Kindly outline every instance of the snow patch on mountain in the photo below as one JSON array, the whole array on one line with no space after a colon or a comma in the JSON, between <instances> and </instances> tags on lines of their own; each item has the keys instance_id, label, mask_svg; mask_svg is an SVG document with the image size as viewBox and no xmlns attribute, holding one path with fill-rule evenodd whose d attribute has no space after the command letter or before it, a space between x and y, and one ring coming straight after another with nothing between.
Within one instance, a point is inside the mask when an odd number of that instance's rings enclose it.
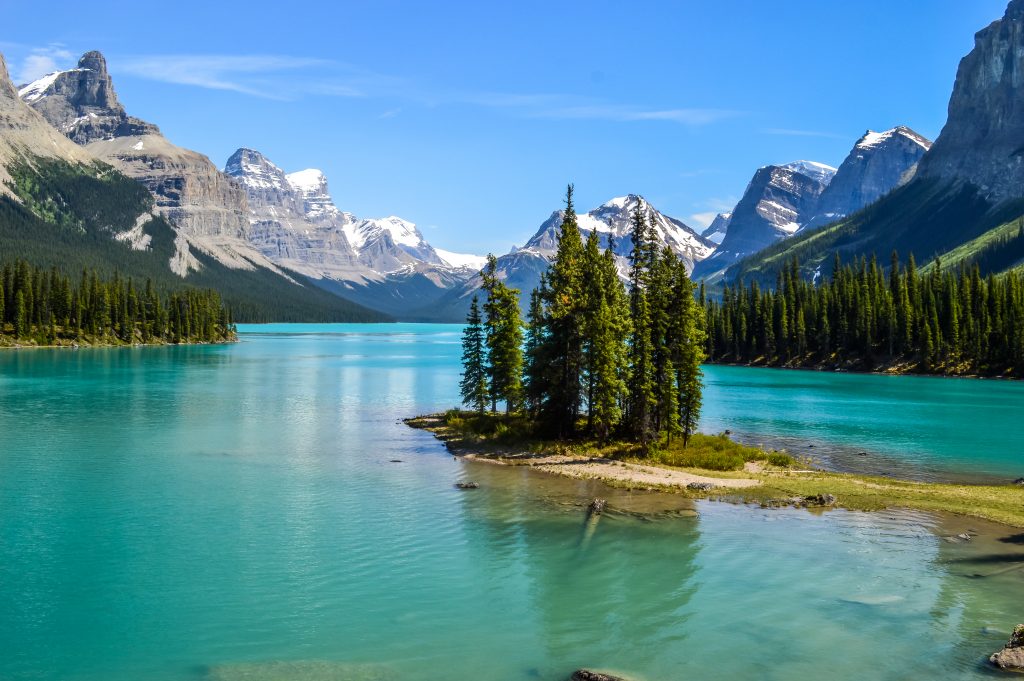
<instances>
[{"instance_id":1,"label":"snow patch on mountain","mask_svg":"<svg viewBox=\"0 0 1024 681\"><path fill-rule=\"evenodd\" d=\"M828 184L837 172L837 168L818 162L803 160L799 160L783 165L782 167L794 170L823 184Z\"/></svg>"},{"instance_id":2,"label":"snow patch on mountain","mask_svg":"<svg viewBox=\"0 0 1024 681\"><path fill-rule=\"evenodd\" d=\"M908 128L904 126L899 126L885 131L879 132L868 130L862 138L856 143L856 148L862 150L868 150L879 146L897 136L903 137L918 145L925 151L931 147L931 141Z\"/></svg>"},{"instance_id":3,"label":"snow patch on mountain","mask_svg":"<svg viewBox=\"0 0 1024 681\"><path fill-rule=\"evenodd\" d=\"M30 104L37 101L47 94L46 92L59 76L67 72L81 71L83 69L73 69L66 71L57 71L47 74L36 80L26 85L24 85L17 91L20 98Z\"/></svg>"},{"instance_id":4,"label":"snow patch on mountain","mask_svg":"<svg viewBox=\"0 0 1024 681\"><path fill-rule=\"evenodd\" d=\"M470 254L456 253L435 247L434 250L441 259L448 265L455 268L471 268L477 270L481 269L486 265L487 257Z\"/></svg>"}]
</instances>

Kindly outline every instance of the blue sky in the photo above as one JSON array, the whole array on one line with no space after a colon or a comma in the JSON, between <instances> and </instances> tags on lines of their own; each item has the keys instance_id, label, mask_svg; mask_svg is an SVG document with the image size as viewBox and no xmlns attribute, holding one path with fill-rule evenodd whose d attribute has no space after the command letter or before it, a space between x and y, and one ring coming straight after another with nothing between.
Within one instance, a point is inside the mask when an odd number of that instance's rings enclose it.
<instances>
[{"instance_id":1,"label":"blue sky","mask_svg":"<svg viewBox=\"0 0 1024 681\"><path fill-rule=\"evenodd\" d=\"M517 2L224 2L6 2L0 45L16 81L74 64L81 52L96 48L106 54L118 94L130 113L158 124L173 142L208 154L220 166L238 146L257 148L288 172L310 167L324 169L337 205L362 217L401 216L417 223L431 243L452 250L499 253L525 241L561 200L566 182L576 183L579 209L587 210L618 194L642 193L658 208L697 227L736 202L757 166L805 158L838 165L863 131L904 124L933 139L941 131L958 60L971 49L975 32L1002 15L1006 0L866 0L840 3L817 0L682 2Z\"/></svg>"}]
</instances>

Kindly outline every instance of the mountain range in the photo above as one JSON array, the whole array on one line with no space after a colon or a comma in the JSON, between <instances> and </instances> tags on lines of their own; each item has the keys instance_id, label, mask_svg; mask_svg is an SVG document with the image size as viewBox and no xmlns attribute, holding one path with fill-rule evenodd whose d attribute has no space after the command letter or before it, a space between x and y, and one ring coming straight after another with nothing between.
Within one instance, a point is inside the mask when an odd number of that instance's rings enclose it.
<instances>
[{"instance_id":1,"label":"mountain range","mask_svg":"<svg viewBox=\"0 0 1024 681\"><path fill-rule=\"evenodd\" d=\"M983 274L1003 271L1024 264L1024 238L1019 220L1024 213L1024 0L1011 0L1003 17L977 33L972 51L960 61L950 98L946 123L937 139L921 156L914 169L896 189L848 218L811 228L733 265L724 275L726 280L755 279L773 283L782 264L798 258L804 275L811 277L831 271L834 253L845 259L876 256L886 262L893 250L904 258L913 253L919 262L938 257L943 266L978 265Z\"/></svg>"},{"instance_id":2,"label":"mountain range","mask_svg":"<svg viewBox=\"0 0 1024 681\"><path fill-rule=\"evenodd\" d=\"M413 223L400 217L360 218L336 205L323 172L312 168L286 172L257 150L241 147L220 168L203 154L172 144L155 124L131 116L118 99L102 53L84 53L75 68L56 72L16 88L0 67L0 235L9 253L29 254L67 266L84 263L127 270L131 275L219 288L240 319L379 320L388 319L459 321L478 286L483 257L436 248ZM637 208L648 216L660 243L681 256L694 278L713 284L757 277L771 286L782 263L796 257L809 278L829 268L831 256L887 255L892 248L922 259L943 253L945 262L981 262L995 272L1020 263L1010 223L1024 212L1024 110L1020 103L1024 69L1024 0L1011 1L1005 16L977 34L974 50L960 63L950 103L948 120L935 144L905 126L864 134L837 168L807 159L757 168L734 209L718 215L703 232L661 212L636 193L618 197L578 216L583 235L594 232L613 249L623 277L628 267L630 217ZM497 257L499 275L525 295L537 284L555 250L562 211L554 211L523 245Z\"/></svg>"}]
</instances>

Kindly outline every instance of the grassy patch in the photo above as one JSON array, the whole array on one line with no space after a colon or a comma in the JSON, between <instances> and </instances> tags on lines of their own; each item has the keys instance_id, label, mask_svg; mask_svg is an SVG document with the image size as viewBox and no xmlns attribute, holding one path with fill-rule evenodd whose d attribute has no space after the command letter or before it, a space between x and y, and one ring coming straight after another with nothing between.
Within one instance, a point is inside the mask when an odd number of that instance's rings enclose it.
<instances>
[{"instance_id":1,"label":"grassy patch","mask_svg":"<svg viewBox=\"0 0 1024 681\"><path fill-rule=\"evenodd\" d=\"M796 463L794 458L782 452L766 452L758 448L746 446L733 441L726 434L708 435L697 433L691 437L685 448L680 438L666 444L654 451L651 458L655 462L670 466L717 471L728 471L741 470L747 462L762 462L773 466L788 467Z\"/></svg>"},{"instance_id":2,"label":"grassy patch","mask_svg":"<svg viewBox=\"0 0 1024 681\"><path fill-rule=\"evenodd\" d=\"M714 435L694 434L684 448L682 438L675 438L670 442L661 442L647 451L635 443L619 439L604 441L583 437L560 440L546 439L536 434L532 421L523 414L481 414L459 410L450 410L442 415L408 420L410 425L431 430L447 441L454 441L457 447L472 448L482 453L506 452L510 449L532 454L561 454L619 459L676 467L718 471L741 471L747 462L756 461L772 466L788 467L796 463L792 457L782 452L769 452L737 443L724 434Z\"/></svg>"}]
</instances>

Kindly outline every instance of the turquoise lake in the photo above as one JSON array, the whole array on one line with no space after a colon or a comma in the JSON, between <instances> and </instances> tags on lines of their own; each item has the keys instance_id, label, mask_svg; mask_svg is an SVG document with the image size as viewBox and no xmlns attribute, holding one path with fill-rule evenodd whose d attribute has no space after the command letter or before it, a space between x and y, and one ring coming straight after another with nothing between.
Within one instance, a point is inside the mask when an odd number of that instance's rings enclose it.
<instances>
[{"instance_id":1,"label":"turquoise lake","mask_svg":"<svg viewBox=\"0 0 1024 681\"><path fill-rule=\"evenodd\" d=\"M977 521L898 511L871 513L776 510L606 489L595 483L454 460L431 435L405 427L400 418L456 405L461 327L438 325L271 325L241 327L242 342L230 346L0 351L0 681L259 680L562 681L580 665L615 670L642 681L686 679L827 679L992 678L982 662L1024 618L1024 532ZM707 366L703 428L817 458L825 466L936 479L998 480L1024 476L1024 383L854 375ZM600 494L613 509L595 526L585 525L585 503ZM453 483L473 479L481 489L459 492ZM968 544L953 538L968 529L978 535Z\"/></svg>"}]
</instances>

